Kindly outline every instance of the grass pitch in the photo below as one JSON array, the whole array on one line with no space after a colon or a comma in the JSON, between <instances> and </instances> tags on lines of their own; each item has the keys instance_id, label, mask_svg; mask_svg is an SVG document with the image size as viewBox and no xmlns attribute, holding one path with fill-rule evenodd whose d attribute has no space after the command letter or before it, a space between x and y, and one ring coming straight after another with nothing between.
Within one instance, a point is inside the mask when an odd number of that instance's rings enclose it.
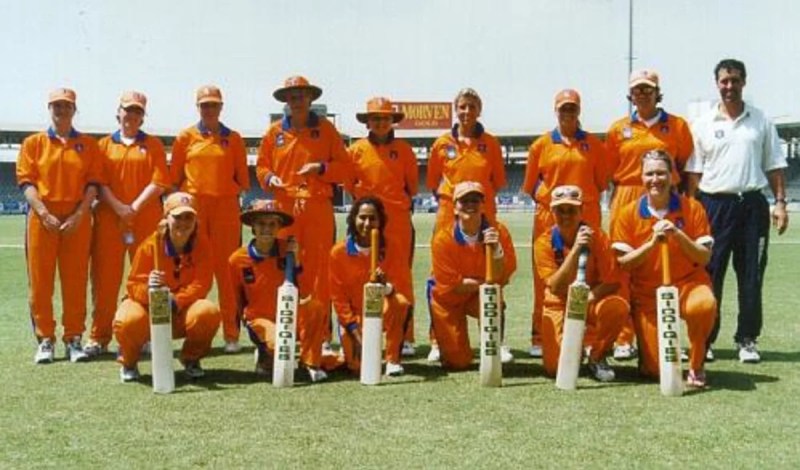
<instances>
[{"instance_id":1,"label":"grass pitch","mask_svg":"<svg viewBox=\"0 0 800 470\"><path fill-rule=\"evenodd\" d=\"M506 293L509 302L508 341L517 356L516 363L504 368L504 388L487 390L478 386L477 366L468 372L448 374L426 363L428 318L426 305L418 301L416 323L418 357L406 363L406 375L369 388L344 372L333 374L331 382L312 386L304 379L292 390L274 390L268 382L253 377L251 354L223 355L218 337L213 355L203 361L207 378L189 384L179 372L176 394L157 397L150 390L148 361L139 365L145 379L139 384L119 384L118 367L111 355L85 365L65 362L61 343L57 348L57 363L46 366L33 365L34 342L27 310L27 282L22 248L23 217L0 216L0 338L1 342L0 468L162 468L212 467L323 468L360 467L402 468L631 467L794 468L800 457L795 438L800 432L800 414L794 404L799 386L800 295L794 290L800 261L800 228L780 237L774 236L764 295L765 327L761 342L764 362L756 366L737 363L731 340L736 311L734 278L731 274L723 306L723 329L716 351L719 359L708 367L711 389L676 399L661 398L657 384L638 380L633 362L615 364L618 381L603 385L581 377L576 393L558 392L552 380L543 377L540 361L527 358L531 303L530 243L530 214L506 214L504 218L518 244L519 269ZM414 265L418 299L425 299L422 289L431 264L428 247L418 248ZM416 215L417 244L428 244L432 215Z\"/></svg>"}]
</instances>

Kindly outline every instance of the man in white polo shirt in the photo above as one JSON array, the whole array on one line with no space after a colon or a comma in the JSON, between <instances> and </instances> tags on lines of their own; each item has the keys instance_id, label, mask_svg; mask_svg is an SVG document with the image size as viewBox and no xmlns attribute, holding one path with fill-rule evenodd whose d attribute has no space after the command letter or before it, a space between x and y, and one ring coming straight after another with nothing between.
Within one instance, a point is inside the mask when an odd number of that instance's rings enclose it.
<instances>
[{"instance_id":1,"label":"man in white polo shirt","mask_svg":"<svg viewBox=\"0 0 800 470\"><path fill-rule=\"evenodd\" d=\"M712 278L714 293L718 301L718 314L715 327L708 340L709 351L719 332L723 285L731 252L737 278L739 297L738 323L734 338L738 348L740 362L757 363L761 358L755 343L762 330L762 288L767 259L767 251L770 227L769 204L761 191L769 185L775 198L775 206L772 212L772 222L779 234L783 234L789 224L786 209L784 168L788 165L781 149L776 128L762 111L743 102L742 91L746 83L746 70L743 62L733 59L724 59L715 68L715 78L721 101L693 124L694 153L687 163L686 170L689 177L689 193L694 194L699 188L699 197L708 215L714 240L711 259L707 267Z\"/></svg>"}]
</instances>

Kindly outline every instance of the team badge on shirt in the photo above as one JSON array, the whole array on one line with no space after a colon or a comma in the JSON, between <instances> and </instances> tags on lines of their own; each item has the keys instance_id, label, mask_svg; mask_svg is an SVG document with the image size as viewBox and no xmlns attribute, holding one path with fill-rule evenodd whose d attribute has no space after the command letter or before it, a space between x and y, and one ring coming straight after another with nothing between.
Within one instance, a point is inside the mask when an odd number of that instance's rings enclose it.
<instances>
[{"instance_id":1,"label":"team badge on shirt","mask_svg":"<svg viewBox=\"0 0 800 470\"><path fill-rule=\"evenodd\" d=\"M391 150L389 154L389 158L392 160L396 160L398 158L398 154L396 150Z\"/></svg>"},{"instance_id":2,"label":"team badge on shirt","mask_svg":"<svg viewBox=\"0 0 800 470\"><path fill-rule=\"evenodd\" d=\"M255 281L255 275L254 271L252 267L245 267L242 269L243 279L246 284L253 284Z\"/></svg>"},{"instance_id":3,"label":"team badge on shirt","mask_svg":"<svg viewBox=\"0 0 800 470\"><path fill-rule=\"evenodd\" d=\"M685 225L685 221L683 217L678 217L675 221L675 225L677 228L682 230L683 229Z\"/></svg>"},{"instance_id":4,"label":"team badge on shirt","mask_svg":"<svg viewBox=\"0 0 800 470\"><path fill-rule=\"evenodd\" d=\"M285 138L283 133L279 133L276 137L276 145L277 147L281 147L283 146L285 142Z\"/></svg>"},{"instance_id":5,"label":"team badge on shirt","mask_svg":"<svg viewBox=\"0 0 800 470\"><path fill-rule=\"evenodd\" d=\"M81 143L76 143L74 148L76 152L80 153L81 152L83 151L84 147L85 146Z\"/></svg>"},{"instance_id":6,"label":"team badge on shirt","mask_svg":"<svg viewBox=\"0 0 800 470\"><path fill-rule=\"evenodd\" d=\"M320 131L317 129L312 129L311 132L311 138L314 139L318 139L320 136Z\"/></svg>"},{"instance_id":7,"label":"team badge on shirt","mask_svg":"<svg viewBox=\"0 0 800 470\"><path fill-rule=\"evenodd\" d=\"M660 127L660 131L663 133L669 133L669 126L666 124L665 124Z\"/></svg>"},{"instance_id":8,"label":"team badge on shirt","mask_svg":"<svg viewBox=\"0 0 800 470\"><path fill-rule=\"evenodd\" d=\"M446 150L446 154L448 159L455 159L457 155L455 147L451 146L448 146Z\"/></svg>"},{"instance_id":9,"label":"team badge on shirt","mask_svg":"<svg viewBox=\"0 0 800 470\"><path fill-rule=\"evenodd\" d=\"M724 130L720 129L716 129L714 135L716 139L720 139L724 138L725 135Z\"/></svg>"},{"instance_id":10,"label":"team badge on shirt","mask_svg":"<svg viewBox=\"0 0 800 470\"><path fill-rule=\"evenodd\" d=\"M229 144L229 143L228 139L222 139L221 142L221 146L225 148L227 148Z\"/></svg>"},{"instance_id":11,"label":"team badge on shirt","mask_svg":"<svg viewBox=\"0 0 800 470\"><path fill-rule=\"evenodd\" d=\"M485 153L487 149L486 144L482 143L479 143L477 147L478 151L481 153Z\"/></svg>"},{"instance_id":12,"label":"team badge on shirt","mask_svg":"<svg viewBox=\"0 0 800 470\"><path fill-rule=\"evenodd\" d=\"M581 142L579 147L581 151L588 151L589 149L589 144L585 142Z\"/></svg>"},{"instance_id":13,"label":"team badge on shirt","mask_svg":"<svg viewBox=\"0 0 800 470\"><path fill-rule=\"evenodd\" d=\"M147 146L145 145L140 145L139 148L139 152L143 154L146 154L147 152Z\"/></svg>"},{"instance_id":14,"label":"team badge on shirt","mask_svg":"<svg viewBox=\"0 0 800 470\"><path fill-rule=\"evenodd\" d=\"M629 127L624 127L622 130L622 134L624 139L628 139L632 138L632 129Z\"/></svg>"}]
</instances>

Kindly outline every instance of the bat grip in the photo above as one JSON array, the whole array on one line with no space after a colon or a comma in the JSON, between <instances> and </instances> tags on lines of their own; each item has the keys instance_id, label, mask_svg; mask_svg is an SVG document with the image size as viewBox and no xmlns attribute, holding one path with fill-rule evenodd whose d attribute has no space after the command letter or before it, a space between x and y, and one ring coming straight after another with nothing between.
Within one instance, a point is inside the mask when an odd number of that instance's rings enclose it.
<instances>
[{"instance_id":1,"label":"bat grip","mask_svg":"<svg viewBox=\"0 0 800 470\"><path fill-rule=\"evenodd\" d=\"M662 240L660 243L661 258L662 268L662 285L671 285L671 278L670 261L669 246L666 240Z\"/></svg>"},{"instance_id":2,"label":"bat grip","mask_svg":"<svg viewBox=\"0 0 800 470\"><path fill-rule=\"evenodd\" d=\"M486 274L486 284L493 284L494 280L493 251L493 246L490 244L486 244L485 247Z\"/></svg>"},{"instance_id":3,"label":"bat grip","mask_svg":"<svg viewBox=\"0 0 800 470\"><path fill-rule=\"evenodd\" d=\"M154 259L154 271L160 271L160 255L163 248L163 237L161 233L157 231L156 236L156 240L155 247L153 255Z\"/></svg>"},{"instance_id":4,"label":"bat grip","mask_svg":"<svg viewBox=\"0 0 800 470\"><path fill-rule=\"evenodd\" d=\"M290 251L286 254L285 261L285 267L284 272L285 280L291 283L294 283L295 279L294 280L295 268L295 257L294 253Z\"/></svg>"},{"instance_id":5,"label":"bat grip","mask_svg":"<svg viewBox=\"0 0 800 470\"><path fill-rule=\"evenodd\" d=\"M586 284L586 274L588 261L589 249L586 247L580 249L578 260L577 272L576 281L582 283Z\"/></svg>"},{"instance_id":6,"label":"bat grip","mask_svg":"<svg viewBox=\"0 0 800 470\"><path fill-rule=\"evenodd\" d=\"M379 233L378 229L373 228L370 233L370 282L374 283L377 282L377 273L376 273L378 264L379 244Z\"/></svg>"}]
</instances>

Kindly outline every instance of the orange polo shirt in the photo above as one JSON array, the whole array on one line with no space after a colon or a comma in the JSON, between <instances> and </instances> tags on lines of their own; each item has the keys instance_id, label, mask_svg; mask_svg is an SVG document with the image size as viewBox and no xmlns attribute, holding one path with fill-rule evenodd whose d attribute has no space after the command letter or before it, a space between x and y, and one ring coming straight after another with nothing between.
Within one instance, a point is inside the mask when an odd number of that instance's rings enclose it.
<instances>
[{"instance_id":1,"label":"orange polo shirt","mask_svg":"<svg viewBox=\"0 0 800 470\"><path fill-rule=\"evenodd\" d=\"M82 201L87 186L105 184L100 153L97 143L94 139L72 129L65 143L60 140L51 127L47 131L34 134L24 140L18 156L16 171L17 183L20 188L30 185L37 187L42 202L51 202L76 203Z\"/></svg>"},{"instance_id":2,"label":"orange polo shirt","mask_svg":"<svg viewBox=\"0 0 800 470\"><path fill-rule=\"evenodd\" d=\"M149 304L148 291L148 277L155 266L154 259L158 255L159 267L165 274L165 283L172 295L179 311L187 308L196 301L206 297L210 289L212 281L213 263L210 241L197 230L185 248L185 253L178 254L166 235L161 239L161 243L157 247L157 236L155 232L142 243L137 251L132 264L126 287L127 297L145 306Z\"/></svg>"},{"instance_id":3,"label":"orange polo shirt","mask_svg":"<svg viewBox=\"0 0 800 470\"><path fill-rule=\"evenodd\" d=\"M327 119L312 112L305 128L300 131L291 127L291 118L287 116L271 125L262 139L259 150L256 172L259 183L265 190L271 191L266 179L273 176L279 177L286 187L285 195L291 197L331 199L333 195L332 184L343 182L349 173L349 158L341 136L334 126ZM297 172L305 163L323 163L323 173L317 177L297 176Z\"/></svg>"},{"instance_id":4,"label":"orange polo shirt","mask_svg":"<svg viewBox=\"0 0 800 470\"><path fill-rule=\"evenodd\" d=\"M613 284L619 282L619 274L616 259L613 253L607 235L601 230L595 228L589 251L586 274L587 283L591 288L601 284ZM573 248L566 245L558 227L554 225L536 239L534 246L534 257L536 261L537 275L546 281L556 273ZM545 291L545 303L549 305L566 305L567 292L555 294L546 286Z\"/></svg>"},{"instance_id":5,"label":"orange polo shirt","mask_svg":"<svg viewBox=\"0 0 800 470\"><path fill-rule=\"evenodd\" d=\"M583 190L583 200L587 203L596 203L599 199L599 195L606 187L606 171L605 166L606 154L604 145L601 140L591 134L579 129L573 139L567 144L557 128L549 133L537 138L529 148L527 163L522 191L531 195L538 204L548 206L550 202L550 193L555 187L563 185L575 185Z\"/></svg>"},{"instance_id":6,"label":"orange polo shirt","mask_svg":"<svg viewBox=\"0 0 800 470\"><path fill-rule=\"evenodd\" d=\"M238 196L240 192L248 190L250 185L247 164L245 144L240 134L221 124L219 133L214 133L205 128L201 122L180 132L173 143L170 170L172 182L183 191L196 195L220 197L225 196Z\"/></svg>"},{"instance_id":7,"label":"orange polo shirt","mask_svg":"<svg viewBox=\"0 0 800 470\"><path fill-rule=\"evenodd\" d=\"M130 204L139 196L145 187L151 183L163 188L169 188L171 182L166 163L166 156L163 144L158 138L140 130L131 146L126 144L121 140L121 132L118 131L99 140L99 146L102 156L103 167L106 183L117 198L125 204Z\"/></svg>"},{"instance_id":8,"label":"orange polo shirt","mask_svg":"<svg viewBox=\"0 0 800 470\"><path fill-rule=\"evenodd\" d=\"M657 215L651 213L645 195L637 200L624 206L620 211L617 221L611 235L612 247L619 252L626 253L642 245L653 236L653 225L660 220ZM699 243L713 242L706 213L702 205L694 199L687 198L673 193L670 198L668 212L664 218L670 220L691 239ZM634 295L654 296L656 288L662 285L662 268L660 250L656 249L649 251L646 259L631 272L631 288ZM688 281L710 283L710 279L705 267L692 262L682 253L678 241L670 238L669 242L671 276L673 285L679 286Z\"/></svg>"},{"instance_id":9,"label":"orange polo shirt","mask_svg":"<svg viewBox=\"0 0 800 470\"><path fill-rule=\"evenodd\" d=\"M498 139L485 131L482 125L478 122L476 130L476 137L472 137L469 145L458 140L458 128L459 124L455 124L452 130L438 138L432 146L428 163L427 186L440 197L445 197L452 200L454 187L458 183L465 181L476 181L483 185L487 202L493 207L496 193L507 184L502 152Z\"/></svg>"},{"instance_id":10,"label":"orange polo shirt","mask_svg":"<svg viewBox=\"0 0 800 470\"><path fill-rule=\"evenodd\" d=\"M609 128L606 138L606 145L608 156L608 169L611 180L617 185L642 186L641 169L641 158L644 153L650 150L659 149L665 150L673 157L674 161L672 176L672 183L677 186L680 181L679 171L682 171L693 151L693 140L689 126L684 119L659 110L660 116L657 123L650 127L643 123L636 112L617 121Z\"/></svg>"},{"instance_id":11,"label":"orange polo shirt","mask_svg":"<svg viewBox=\"0 0 800 470\"><path fill-rule=\"evenodd\" d=\"M350 156L353 169L352 180L346 185L346 189L357 198L369 195L378 196L388 211L402 211L407 212L411 209L412 203L411 199L418 191L419 177L416 157L410 145L404 140L394 138L393 131L387 143L379 144L368 137L359 140L349 147L348 152Z\"/></svg>"}]
</instances>

